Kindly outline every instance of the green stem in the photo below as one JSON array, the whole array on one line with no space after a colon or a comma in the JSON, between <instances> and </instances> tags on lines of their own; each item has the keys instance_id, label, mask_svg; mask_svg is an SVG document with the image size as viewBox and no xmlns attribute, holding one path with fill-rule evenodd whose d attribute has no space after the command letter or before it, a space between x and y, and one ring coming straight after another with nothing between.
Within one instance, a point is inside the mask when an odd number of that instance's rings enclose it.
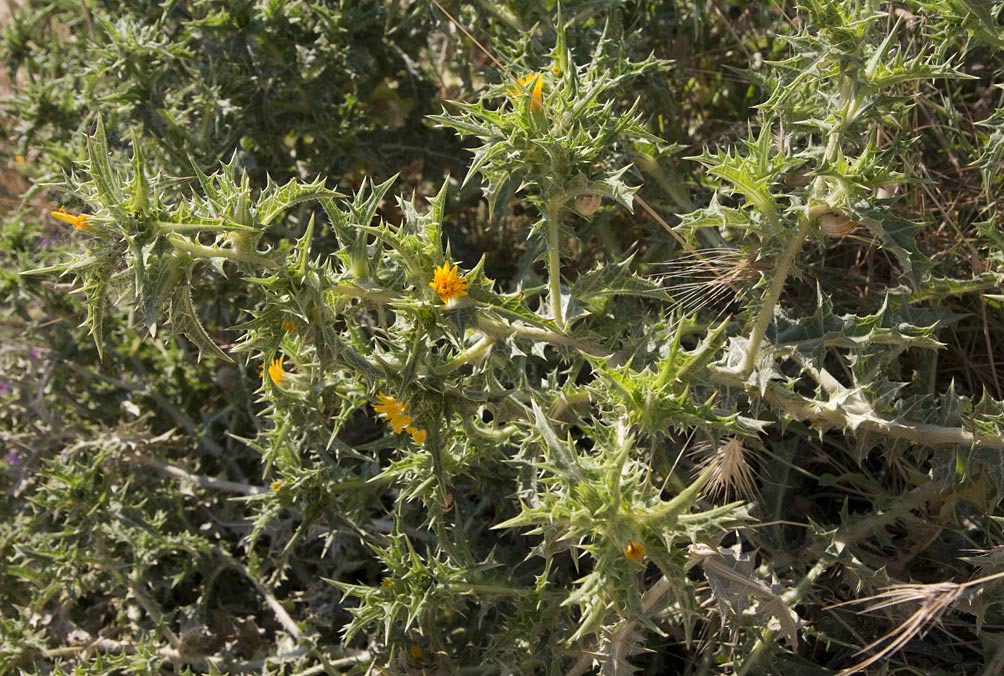
<instances>
[{"instance_id":1,"label":"green stem","mask_svg":"<svg viewBox=\"0 0 1004 676\"><path fill-rule=\"evenodd\" d=\"M743 360L737 370L744 380L752 371L762 342L768 327L773 317L775 307L783 291L787 278L796 256L802 249L804 239L807 234L812 221L808 219L803 219L796 232L782 252L775 266L770 284L765 296L756 321L749 337Z\"/></svg>"},{"instance_id":2,"label":"green stem","mask_svg":"<svg viewBox=\"0 0 1004 676\"><path fill-rule=\"evenodd\" d=\"M368 289L351 284L342 283L332 286L328 290L337 294L358 298L365 300L383 304L388 304L400 298L398 294L392 292L376 289Z\"/></svg>"},{"instance_id":3,"label":"green stem","mask_svg":"<svg viewBox=\"0 0 1004 676\"><path fill-rule=\"evenodd\" d=\"M514 425L508 425L504 427L493 428L477 423L472 420L468 423L472 431L480 437L498 442L505 442L510 437L518 432L519 428Z\"/></svg>"},{"instance_id":4,"label":"green stem","mask_svg":"<svg viewBox=\"0 0 1004 676\"><path fill-rule=\"evenodd\" d=\"M482 335L481 339L475 344L458 354L446 363L430 370L435 375L440 376L448 374L471 362L480 360L487 356L495 342L495 339L487 335Z\"/></svg>"},{"instance_id":5,"label":"green stem","mask_svg":"<svg viewBox=\"0 0 1004 676\"><path fill-rule=\"evenodd\" d=\"M236 251L197 244L182 237L173 235L168 237L168 240L174 248L197 257L206 258L223 258L234 261L240 261L240 256Z\"/></svg>"},{"instance_id":6,"label":"green stem","mask_svg":"<svg viewBox=\"0 0 1004 676\"><path fill-rule=\"evenodd\" d=\"M479 595L511 596L537 596L537 591L532 588L518 588L499 584L473 583L449 583L445 586L452 592L462 594ZM558 597L557 592L553 596Z\"/></svg>"},{"instance_id":7,"label":"green stem","mask_svg":"<svg viewBox=\"0 0 1004 676\"><path fill-rule=\"evenodd\" d=\"M652 177L662 190L666 192L676 204L682 214L694 211L696 207L688 192L683 187L686 183L675 177L670 177L665 170L661 167L653 156L641 151L635 151L632 155L635 164L645 173Z\"/></svg>"},{"instance_id":8,"label":"green stem","mask_svg":"<svg viewBox=\"0 0 1004 676\"><path fill-rule=\"evenodd\" d=\"M168 236L169 243L177 250L182 251L198 258L223 258L231 261L249 263L268 269L277 267L270 259L260 255L243 253L229 249L198 244L176 234L172 234Z\"/></svg>"},{"instance_id":9,"label":"green stem","mask_svg":"<svg viewBox=\"0 0 1004 676\"><path fill-rule=\"evenodd\" d=\"M841 551L868 537L873 533L898 520L908 516L912 510L919 509L937 497L942 489L939 482L932 480L914 488L900 497L891 505L883 511L872 514L851 525L845 525L838 529L833 538L833 543Z\"/></svg>"},{"instance_id":10,"label":"green stem","mask_svg":"<svg viewBox=\"0 0 1004 676\"><path fill-rule=\"evenodd\" d=\"M715 468L709 466L687 487L672 499L646 514L639 515L637 520L644 522L675 517L693 505L701 491L713 475Z\"/></svg>"},{"instance_id":11,"label":"green stem","mask_svg":"<svg viewBox=\"0 0 1004 676\"><path fill-rule=\"evenodd\" d=\"M552 315L560 331L565 329L565 321L561 303L560 278L560 219L561 201L551 198L547 204L546 215L548 236L547 243L547 256L548 282Z\"/></svg>"},{"instance_id":12,"label":"green stem","mask_svg":"<svg viewBox=\"0 0 1004 676\"><path fill-rule=\"evenodd\" d=\"M527 325L519 321L511 323L506 323L483 316L479 316L477 320L479 329L499 339L505 339L511 337L572 347L587 355L599 357L608 357L612 355L611 351L545 328ZM495 309L500 312L504 310L500 308Z\"/></svg>"},{"instance_id":13,"label":"green stem","mask_svg":"<svg viewBox=\"0 0 1004 676\"><path fill-rule=\"evenodd\" d=\"M617 513L621 504L621 480L623 473L623 469L633 446L629 431L630 425L621 418L615 425L617 452L613 469L609 475L612 479L611 504L609 517L612 521Z\"/></svg>"},{"instance_id":14,"label":"green stem","mask_svg":"<svg viewBox=\"0 0 1004 676\"><path fill-rule=\"evenodd\" d=\"M706 522L714 522L717 527L721 527L731 520L724 518L732 516L741 506L748 504L743 501L738 501L709 509L710 510L695 513L681 514L678 518L678 523L682 524Z\"/></svg>"},{"instance_id":15,"label":"green stem","mask_svg":"<svg viewBox=\"0 0 1004 676\"><path fill-rule=\"evenodd\" d=\"M676 328L676 336L671 344L669 353L663 362L654 385L655 390L663 389L673 379L682 382L686 382L690 373L696 369L704 367L713 357L720 347L720 340L728 326L729 320L724 320L716 327L701 326L707 327L707 334L704 339L693 352L685 354L686 362L674 371L677 362L676 357L680 349L680 339L689 332L685 324Z\"/></svg>"},{"instance_id":16,"label":"green stem","mask_svg":"<svg viewBox=\"0 0 1004 676\"><path fill-rule=\"evenodd\" d=\"M217 232L221 231L228 232L261 232L253 227L239 224L235 222L227 220L218 224L196 223L178 223L161 221L157 220L152 222L163 232L174 233L186 233Z\"/></svg>"}]
</instances>

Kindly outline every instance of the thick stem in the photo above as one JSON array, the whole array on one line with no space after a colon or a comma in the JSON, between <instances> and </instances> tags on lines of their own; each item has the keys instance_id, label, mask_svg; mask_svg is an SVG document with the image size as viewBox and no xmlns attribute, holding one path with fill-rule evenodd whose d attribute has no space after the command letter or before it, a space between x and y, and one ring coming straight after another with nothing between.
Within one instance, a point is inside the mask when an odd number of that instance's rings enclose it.
<instances>
[{"instance_id":1,"label":"thick stem","mask_svg":"<svg viewBox=\"0 0 1004 676\"><path fill-rule=\"evenodd\" d=\"M827 402L810 399L788 389L783 384L772 382L766 386L763 397L769 404L782 410L793 419L806 422L815 427L832 428L851 428L853 423L853 431L873 432L887 437L907 440L928 447L961 445L966 447L975 446L1004 449L1004 436L979 434L961 427L951 427L922 423L905 422L884 417L876 413L870 416L851 419L847 412ZM736 371L721 370L714 373L712 379L717 383L731 387L743 387L742 379Z\"/></svg>"},{"instance_id":2,"label":"thick stem","mask_svg":"<svg viewBox=\"0 0 1004 676\"><path fill-rule=\"evenodd\" d=\"M738 370L743 379L747 378L752 370L767 328L773 317L775 306L779 300L796 255L801 251L804 239L807 234L812 221L808 219L802 219L797 231L782 252L775 266L769 288L766 293L755 324L751 332L743 359Z\"/></svg>"},{"instance_id":3,"label":"thick stem","mask_svg":"<svg viewBox=\"0 0 1004 676\"><path fill-rule=\"evenodd\" d=\"M388 304L399 299L399 295L393 292L377 289L369 289L353 284L342 283L330 287L329 291L341 295L357 298L364 300L382 304Z\"/></svg>"},{"instance_id":4,"label":"thick stem","mask_svg":"<svg viewBox=\"0 0 1004 676\"><path fill-rule=\"evenodd\" d=\"M465 350L459 353L453 358L444 364L431 370L433 374L440 376L450 373L467 364L475 361L479 361L487 356L495 342L495 339L487 335L483 335L479 341Z\"/></svg>"},{"instance_id":5,"label":"thick stem","mask_svg":"<svg viewBox=\"0 0 1004 676\"><path fill-rule=\"evenodd\" d=\"M196 243L176 234L169 234L168 239L169 243L177 250L185 252L195 257L212 259L221 258L236 262L242 262L254 264L266 269L273 269L277 267L276 263L266 257L256 254L248 254L231 249L204 245Z\"/></svg>"},{"instance_id":6,"label":"thick stem","mask_svg":"<svg viewBox=\"0 0 1004 676\"><path fill-rule=\"evenodd\" d=\"M547 202L546 224L548 237L547 242L547 256L548 282L552 315L559 329L565 330L565 322L561 303L560 280L560 220L561 202L553 198Z\"/></svg>"},{"instance_id":7,"label":"thick stem","mask_svg":"<svg viewBox=\"0 0 1004 676\"><path fill-rule=\"evenodd\" d=\"M504 442L519 431L518 427L514 425L509 425L499 428L492 428L469 420L470 429L476 434L481 437L498 442Z\"/></svg>"},{"instance_id":8,"label":"thick stem","mask_svg":"<svg viewBox=\"0 0 1004 676\"><path fill-rule=\"evenodd\" d=\"M543 328L535 326L529 326L520 321L505 323L480 315L477 320L478 326L482 331L499 339L512 337L572 347L587 355L599 357L612 357L611 351L589 343Z\"/></svg>"},{"instance_id":9,"label":"thick stem","mask_svg":"<svg viewBox=\"0 0 1004 676\"><path fill-rule=\"evenodd\" d=\"M260 232L256 228L240 224L229 220L219 224L187 223L178 223L162 221L157 220L152 223L162 232L182 234L208 232Z\"/></svg>"}]
</instances>

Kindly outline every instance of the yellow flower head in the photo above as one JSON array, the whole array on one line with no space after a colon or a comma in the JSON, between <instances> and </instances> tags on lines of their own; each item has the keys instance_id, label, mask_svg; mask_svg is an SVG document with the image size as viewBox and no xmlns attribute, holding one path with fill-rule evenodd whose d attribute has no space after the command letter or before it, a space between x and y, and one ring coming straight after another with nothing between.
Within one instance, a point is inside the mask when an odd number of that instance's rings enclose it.
<instances>
[{"instance_id":1,"label":"yellow flower head","mask_svg":"<svg viewBox=\"0 0 1004 676\"><path fill-rule=\"evenodd\" d=\"M465 278L458 275L458 266L454 265L451 269L449 262L445 262L441 267L434 269L434 279L429 284L439 296L443 303L447 303L453 299L467 295L467 290L468 286Z\"/></svg>"},{"instance_id":2,"label":"yellow flower head","mask_svg":"<svg viewBox=\"0 0 1004 676\"><path fill-rule=\"evenodd\" d=\"M281 490L282 486L282 482L280 480L276 480L270 483L270 490L273 492L277 492Z\"/></svg>"},{"instance_id":3,"label":"yellow flower head","mask_svg":"<svg viewBox=\"0 0 1004 676\"><path fill-rule=\"evenodd\" d=\"M372 405L373 409L383 418L388 422L396 434L399 434L414 421L413 417L407 415L408 404L398 401L393 397L384 394L381 391L378 395L379 404Z\"/></svg>"},{"instance_id":4,"label":"yellow flower head","mask_svg":"<svg viewBox=\"0 0 1004 676\"><path fill-rule=\"evenodd\" d=\"M53 218L71 224L78 230L85 230L91 227L87 222L89 217L85 214L73 215L67 212L64 206L57 211L51 211L50 213Z\"/></svg>"},{"instance_id":5,"label":"yellow flower head","mask_svg":"<svg viewBox=\"0 0 1004 676\"><path fill-rule=\"evenodd\" d=\"M518 98L520 94L529 92L531 97L531 111L543 111L542 91L543 77L541 73L537 72L533 72L524 77L518 79L519 86L512 86L506 91L514 98ZM528 90L528 86L532 84L532 89Z\"/></svg>"},{"instance_id":6,"label":"yellow flower head","mask_svg":"<svg viewBox=\"0 0 1004 676\"><path fill-rule=\"evenodd\" d=\"M267 369L269 379L277 386L281 387L287 376L287 373L284 368L284 355L272 360ZM265 372L265 368L263 364L260 368L260 374L264 379Z\"/></svg>"},{"instance_id":7,"label":"yellow flower head","mask_svg":"<svg viewBox=\"0 0 1004 676\"><path fill-rule=\"evenodd\" d=\"M297 327L296 323L292 320L288 319L285 319L282 324L282 327L287 333L295 331Z\"/></svg>"},{"instance_id":8,"label":"yellow flower head","mask_svg":"<svg viewBox=\"0 0 1004 676\"><path fill-rule=\"evenodd\" d=\"M625 557L632 561L641 561L645 556L645 550L644 545L633 540L632 539L624 549L624 553Z\"/></svg>"}]
</instances>

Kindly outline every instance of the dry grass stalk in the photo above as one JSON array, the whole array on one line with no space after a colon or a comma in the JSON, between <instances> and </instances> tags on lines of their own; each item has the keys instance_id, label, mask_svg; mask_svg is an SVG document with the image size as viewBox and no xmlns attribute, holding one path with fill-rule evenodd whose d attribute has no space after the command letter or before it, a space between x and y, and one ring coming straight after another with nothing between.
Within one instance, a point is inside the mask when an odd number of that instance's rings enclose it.
<instances>
[{"instance_id":1,"label":"dry grass stalk","mask_svg":"<svg viewBox=\"0 0 1004 676\"><path fill-rule=\"evenodd\" d=\"M856 656L878 649L873 655L841 671L835 676L848 676L861 671L880 660L894 654L916 637L925 634L956 602L967 588L981 585L1000 578L1004 576L1001 572L964 583L944 582L928 584L904 584L891 586L879 594L834 605L829 608L869 602L875 602L862 612L869 613L905 603L920 602L920 607L903 622L883 636L856 652Z\"/></svg>"},{"instance_id":2,"label":"dry grass stalk","mask_svg":"<svg viewBox=\"0 0 1004 676\"><path fill-rule=\"evenodd\" d=\"M758 494L755 466L751 461L752 452L745 447L740 437L732 437L719 443L716 448L700 461L695 471L696 475L703 473L708 467L712 467L712 474L704 490L704 497L713 499L723 495L727 501L735 497L751 500ZM695 454L702 454L708 451L709 445L703 445L695 449Z\"/></svg>"},{"instance_id":3,"label":"dry grass stalk","mask_svg":"<svg viewBox=\"0 0 1004 676\"><path fill-rule=\"evenodd\" d=\"M656 277L674 297L676 305L687 314L693 314L709 306L726 305L739 298L747 298L747 292L760 277L759 265L740 250L732 248L704 249L683 255L676 259L662 264Z\"/></svg>"}]
</instances>

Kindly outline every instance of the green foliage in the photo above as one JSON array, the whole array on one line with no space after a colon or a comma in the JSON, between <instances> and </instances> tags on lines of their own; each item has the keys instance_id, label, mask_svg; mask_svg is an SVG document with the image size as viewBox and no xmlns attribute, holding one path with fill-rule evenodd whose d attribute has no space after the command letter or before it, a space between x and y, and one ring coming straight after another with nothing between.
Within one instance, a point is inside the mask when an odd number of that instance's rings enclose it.
<instances>
[{"instance_id":1,"label":"green foliage","mask_svg":"<svg viewBox=\"0 0 1004 676\"><path fill-rule=\"evenodd\" d=\"M1004 128L990 82L1004 71L996 13L972 2L888 4L847 0L763 9L653 2L477 3L200 3L28 3L9 18L2 41L13 78L6 104L10 162L2 238L3 337L0 424L0 673L221 673L788 674L918 670L928 673L997 673L1004 432L1000 305L1004 266L995 203ZM669 48L658 32L692 49Z\"/></svg>"},{"instance_id":2,"label":"green foliage","mask_svg":"<svg viewBox=\"0 0 1004 676\"><path fill-rule=\"evenodd\" d=\"M430 138L421 120L431 109L432 71L415 63L429 38L430 16L418 7L389 7L382 2L307 3L235 2L222 9L210 2L194 1L153 6L142 2L114 2L83 11L74 2L33 3L15 16L4 35L10 73L22 72L28 80L8 102L8 110L16 114L22 154L37 150L47 166L54 161L68 171L73 152L66 146L75 135L93 127L94 117L101 112L119 128L135 127L150 145L151 159L171 174L188 173L193 159L198 168L211 169L238 150L241 163L259 179L341 174L349 170L382 172L411 160ZM414 146L401 143L402 137L412 137ZM442 154L428 159L441 164Z\"/></svg>"}]
</instances>

